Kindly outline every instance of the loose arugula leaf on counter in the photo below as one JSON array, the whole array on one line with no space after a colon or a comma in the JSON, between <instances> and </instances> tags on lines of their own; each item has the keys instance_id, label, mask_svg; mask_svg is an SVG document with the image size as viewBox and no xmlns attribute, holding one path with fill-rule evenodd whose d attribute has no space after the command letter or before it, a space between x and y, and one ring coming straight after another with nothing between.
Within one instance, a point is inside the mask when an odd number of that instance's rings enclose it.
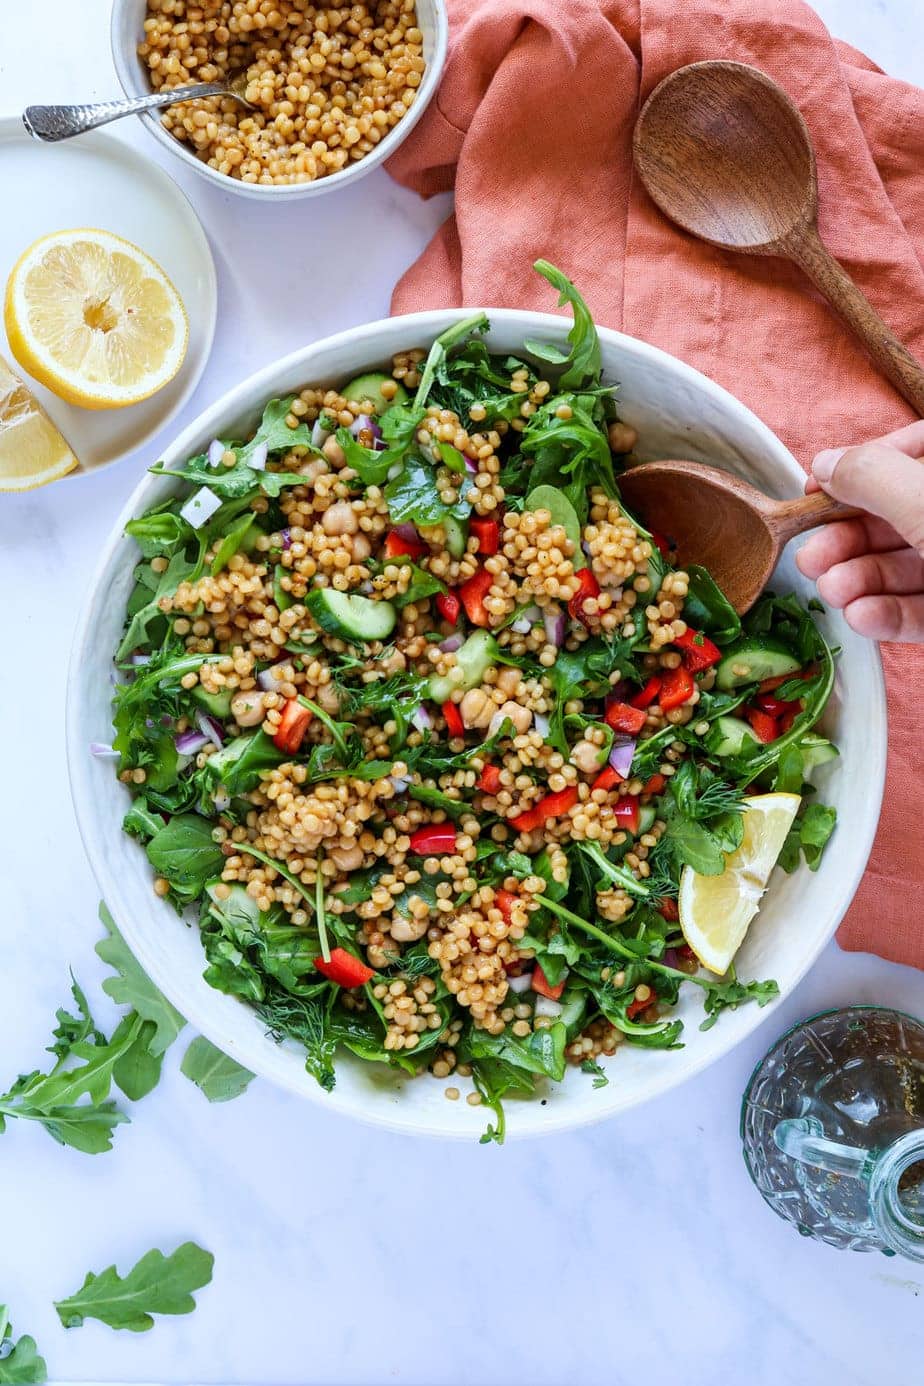
<instances>
[{"instance_id":1,"label":"loose arugula leaf on counter","mask_svg":"<svg viewBox=\"0 0 924 1386\"><path fill-rule=\"evenodd\" d=\"M175 1040L187 1022L152 983L126 944L105 904L101 903L99 911L100 918L108 935L96 945L97 955L117 974L103 981L103 989L116 1003L131 1007L143 1020L151 1023L154 1028L148 1048L154 1056L162 1055Z\"/></svg>"},{"instance_id":2,"label":"loose arugula leaf on counter","mask_svg":"<svg viewBox=\"0 0 924 1386\"><path fill-rule=\"evenodd\" d=\"M192 1242L186 1242L168 1257L156 1249L149 1252L122 1278L114 1264L98 1274L89 1272L81 1288L73 1295L54 1304L64 1328L80 1327L88 1318L94 1318L115 1329L144 1333L154 1326L153 1314L181 1315L193 1312L197 1305L192 1293L211 1283L214 1257Z\"/></svg>"},{"instance_id":3,"label":"loose arugula leaf on counter","mask_svg":"<svg viewBox=\"0 0 924 1386\"><path fill-rule=\"evenodd\" d=\"M228 1101L242 1095L256 1075L236 1062L204 1037L199 1037L191 1043L184 1056L181 1066L182 1073L197 1086L210 1103L219 1103Z\"/></svg>"},{"instance_id":4,"label":"loose arugula leaf on counter","mask_svg":"<svg viewBox=\"0 0 924 1386\"><path fill-rule=\"evenodd\" d=\"M35 1341L31 1336L23 1335L17 1340L13 1340L13 1331L6 1305L0 1303L0 1386L29 1386L33 1383L43 1383L47 1381L47 1369L45 1361L38 1353Z\"/></svg>"}]
</instances>

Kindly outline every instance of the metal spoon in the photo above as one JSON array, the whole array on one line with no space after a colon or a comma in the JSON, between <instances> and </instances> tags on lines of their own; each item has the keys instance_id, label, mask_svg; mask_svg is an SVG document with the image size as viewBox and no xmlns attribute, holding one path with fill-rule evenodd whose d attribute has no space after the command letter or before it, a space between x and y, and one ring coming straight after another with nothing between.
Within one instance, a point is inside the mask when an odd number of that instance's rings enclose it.
<instances>
[{"instance_id":1,"label":"metal spoon","mask_svg":"<svg viewBox=\"0 0 924 1386\"><path fill-rule=\"evenodd\" d=\"M32 137L45 142L61 141L126 116L166 107L179 102L214 96L230 96L252 109L244 94L247 83L247 73L239 73L224 83L196 83L161 91L144 97L80 105L33 105L26 108L22 117L25 128Z\"/></svg>"}]
</instances>

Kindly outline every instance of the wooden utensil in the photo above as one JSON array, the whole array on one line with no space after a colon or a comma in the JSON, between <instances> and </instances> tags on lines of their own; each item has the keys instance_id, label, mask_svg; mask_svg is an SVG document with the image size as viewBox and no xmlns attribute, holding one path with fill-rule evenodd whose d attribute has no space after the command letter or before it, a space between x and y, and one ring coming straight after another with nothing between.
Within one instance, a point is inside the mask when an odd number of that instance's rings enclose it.
<instances>
[{"instance_id":1,"label":"wooden utensil","mask_svg":"<svg viewBox=\"0 0 924 1386\"><path fill-rule=\"evenodd\" d=\"M634 131L634 163L650 196L664 213L684 229L714 245L746 254L783 257L798 264L865 346L873 360L920 415L924 416L924 369L887 326L854 282L823 245L817 230L817 178L814 152L806 123L787 95L762 71L744 64L720 60L692 63L667 76L647 98Z\"/></svg>"},{"instance_id":2,"label":"wooden utensil","mask_svg":"<svg viewBox=\"0 0 924 1386\"><path fill-rule=\"evenodd\" d=\"M785 545L795 536L814 527L861 514L819 492L790 501L774 501L736 475L690 461L670 460L644 463L626 470L618 479L620 493L627 506L650 529L660 532L676 545L678 565L695 562L705 566L738 613L748 611L767 584Z\"/></svg>"}]
</instances>

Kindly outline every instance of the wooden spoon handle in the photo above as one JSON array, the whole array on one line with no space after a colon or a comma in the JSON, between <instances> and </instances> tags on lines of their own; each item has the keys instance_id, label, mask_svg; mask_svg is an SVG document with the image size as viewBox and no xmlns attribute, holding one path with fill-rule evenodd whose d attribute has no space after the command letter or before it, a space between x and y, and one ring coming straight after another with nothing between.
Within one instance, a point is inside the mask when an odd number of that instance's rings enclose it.
<instances>
[{"instance_id":1,"label":"wooden spoon handle","mask_svg":"<svg viewBox=\"0 0 924 1386\"><path fill-rule=\"evenodd\" d=\"M875 363L919 414L924 418L924 368L892 332L848 274L822 243L815 226L807 225L787 239L783 246L783 253L801 267L821 293L861 340Z\"/></svg>"},{"instance_id":2,"label":"wooden spoon handle","mask_svg":"<svg viewBox=\"0 0 924 1386\"><path fill-rule=\"evenodd\" d=\"M844 505L820 491L793 500L775 502L765 512L766 521L783 546L793 537L806 531L828 523L855 518L866 513L859 509Z\"/></svg>"}]
</instances>

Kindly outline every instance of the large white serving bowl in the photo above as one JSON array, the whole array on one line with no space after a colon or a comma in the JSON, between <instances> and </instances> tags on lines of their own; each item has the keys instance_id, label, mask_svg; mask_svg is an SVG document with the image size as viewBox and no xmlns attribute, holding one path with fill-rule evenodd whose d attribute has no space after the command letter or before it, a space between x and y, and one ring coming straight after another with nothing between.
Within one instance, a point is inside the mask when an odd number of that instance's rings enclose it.
<instances>
[{"instance_id":1,"label":"large white serving bowl","mask_svg":"<svg viewBox=\"0 0 924 1386\"><path fill-rule=\"evenodd\" d=\"M173 492L171 478L149 476L135 490L104 549L76 634L69 679L67 737L72 790L80 829L103 896L141 965L192 1024L252 1071L332 1111L418 1135L472 1138L485 1127L485 1111L445 1100L443 1081L397 1077L388 1068L341 1057L335 1092L326 1095L306 1072L296 1045L276 1045L247 1006L210 988L202 978L204 958L196 926L188 927L152 890L152 872L142 847L120 831L130 794L115 778L112 762L92 758L89 743L110 740L111 656L118 642L138 550L123 534L125 522ZM742 979L775 977L783 997L790 992L818 955L847 909L865 867L879 815L886 757L886 716L883 679L877 647L852 633L838 615L820 617L828 639L842 647L835 690L824 727L839 742L841 758L817 772L823 798L837 807L839 823L818 872L777 873L736 963ZM620 383L621 414L640 431L640 455L717 462L779 498L801 493L803 474L787 449L755 415L712 381L660 350L612 331L601 330L606 380ZM538 1134L586 1124L635 1105L682 1082L730 1050L773 1012L750 1005L722 1015L712 1030L700 1032L701 1000L698 989L686 986L678 1013L685 1023L685 1048L665 1053L624 1045L609 1063L613 1082L595 1090L586 1076L571 1070L562 1085L549 1085L545 1101L507 1103L510 1135ZM427 345L465 312L449 309L393 318L326 338L260 370L204 411L165 454L169 466L202 451L215 436L246 436L267 399L312 383L336 384L384 363L398 350ZM488 310L492 326L488 342L494 350L518 352L529 337L564 343L569 323L561 317L513 310ZM787 554L773 582L778 590L812 594Z\"/></svg>"},{"instance_id":2,"label":"large white serving bowl","mask_svg":"<svg viewBox=\"0 0 924 1386\"><path fill-rule=\"evenodd\" d=\"M275 185L250 184L224 174L196 157L188 143L178 140L166 130L161 121L162 111L147 112L139 117L165 150L220 189L267 202L289 201L320 196L352 184L386 160L407 137L420 119L437 90L445 63L448 41L448 19L445 0L416 0L417 23L423 37L423 52L426 68L415 99L407 113L364 158L347 164L342 170L311 182ZM136 50L144 35L147 0L113 0L110 25L110 43L116 74L126 97L133 98L149 95L152 89L147 69Z\"/></svg>"}]
</instances>

